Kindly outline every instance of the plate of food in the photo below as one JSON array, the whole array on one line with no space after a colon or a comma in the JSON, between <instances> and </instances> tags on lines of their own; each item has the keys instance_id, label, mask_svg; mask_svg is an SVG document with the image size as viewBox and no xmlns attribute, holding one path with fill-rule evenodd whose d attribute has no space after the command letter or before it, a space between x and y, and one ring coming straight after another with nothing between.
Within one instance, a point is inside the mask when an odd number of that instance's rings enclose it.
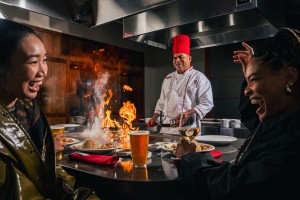
<instances>
[{"instance_id":1,"label":"plate of food","mask_svg":"<svg viewBox=\"0 0 300 200\"><path fill-rule=\"evenodd\" d=\"M215 148L214 146L209 144L203 143L198 143L197 141L193 140L192 143L194 143L196 146L196 152L208 152L214 150ZM175 149L177 145L177 143L171 143L167 144L164 144L162 148L163 149L167 151L169 151L173 152Z\"/></svg>"},{"instance_id":2,"label":"plate of food","mask_svg":"<svg viewBox=\"0 0 300 200\"><path fill-rule=\"evenodd\" d=\"M68 137L66 139L66 145L70 145L75 144L81 142L77 139Z\"/></svg>"},{"instance_id":3,"label":"plate of food","mask_svg":"<svg viewBox=\"0 0 300 200\"><path fill-rule=\"evenodd\" d=\"M177 143L166 143L168 144L163 144L162 147L162 149L166 151L170 151L173 152L173 149L174 151L177 145Z\"/></svg>"},{"instance_id":4,"label":"plate of food","mask_svg":"<svg viewBox=\"0 0 300 200\"><path fill-rule=\"evenodd\" d=\"M105 154L113 151L113 146L111 142L103 142L97 141L93 139L85 139L84 141L76 144L71 145L70 147L71 149L80 151L88 153L103 154Z\"/></svg>"},{"instance_id":5,"label":"plate of food","mask_svg":"<svg viewBox=\"0 0 300 200\"><path fill-rule=\"evenodd\" d=\"M169 142L157 142L153 144L149 144L148 146L148 150L152 151L159 150L163 147L164 144L169 144Z\"/></svg>"}]
</instances>

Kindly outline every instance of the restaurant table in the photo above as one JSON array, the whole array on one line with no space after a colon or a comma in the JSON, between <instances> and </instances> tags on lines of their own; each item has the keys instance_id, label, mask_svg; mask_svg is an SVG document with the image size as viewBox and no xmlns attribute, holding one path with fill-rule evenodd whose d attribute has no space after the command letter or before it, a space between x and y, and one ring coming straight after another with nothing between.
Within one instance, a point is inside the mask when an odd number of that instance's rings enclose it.
<instances>
[{"instance_id":1,"label":"restaurant table","mask_svg":"<svg viewBox=\"0 0 300 200\"><path fill-rule=\"evenodd\" d=\"M73 160L68 158L68 154L75 151L67 146L64 152L63 160L59 162L65 170L76 178L76 185L87 187L94 189L102 200L125 199L140 199L144 200L151 199L170 199L174 200L181 199L186 199L188 195L184 191L180 181L179 182L176 164L172 157L175 157L172 152L166 151L162 149L160 150L151 151L152 155L147 162L147 169L133 169L132 166L131 157L120 157L119 162L114 166L102 166ZM219 161L226 161L230 162L234 160L237 154L238 149L244 141L244 139L239 139L230 144L219 146L214 145L217 150L223 153L222 157L216 159ZM180 139L180 135L174 135L150 133L149 143L152 144L163 141L166 142L174 142ZM67 134L68 137L76 138L83 141L82 132L72 132Z\"/></svg>"}]
</instances>

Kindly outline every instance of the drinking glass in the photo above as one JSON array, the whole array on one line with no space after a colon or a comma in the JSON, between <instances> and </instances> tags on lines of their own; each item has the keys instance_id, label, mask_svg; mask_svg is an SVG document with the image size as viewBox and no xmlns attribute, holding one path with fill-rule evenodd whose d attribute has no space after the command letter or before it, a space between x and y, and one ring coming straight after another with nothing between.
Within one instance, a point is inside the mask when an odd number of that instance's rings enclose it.
<instances>
[{"instance_id":1,"label":"drinking glass","mask_svg":"<svg viewBox=\"0 0 300 200\"><path fill-rule=\"evenodd\" d=\"M194 123L194 119L190 118L185 122L183 126L181 125L182 115L181 116L181 117L179 125L179 131L180 135L182 135L190 144L196 135L197 136L200 132L200 128L198 127L192 127L193 123Z\"/></svg>"},{"instance_id":2,"label":"drinking glass","mask_svg":"<svg viewBox=\"0 0 300 200\"><path fill-rule=\"evenodd\" d=\"M130 131L129 134L130 140L131 152L133 167L136 168L147 168L147 159L148 153L149 135L149 131L141 130L137 131Z\"/></svg>"},{"instance_id":3,"label":"drinking glass","mask_svg":"<svg viewBox=\"0 0 300 200\"><path fill-rule=\"evenodd\" d=\"M53 135L58 134L64 134L65 128L64 126L56 125L52 125L50 126L51 132ZM57 153L56 151L56 159L57 161L62 160L63 156L63 155L62 151L58 151Z\"/></svg>"},{"instance_id":4,"label":"drinking glass","mask_svg":"<svg viewBox=\"0 0 300 200\"><path fill-rule=\"evenodd\" d=\"M182 135L190 144L196 135L197 136L200 132L200 128L198 127L192 127L194 128L188 127L179 127L179 131L180 135Z\"/></svg>"},{"instance_id":5,"label":"drinking glass","mask_svg":"<svg viewBox=\"0 0 300 200\"><path fill-rule=\"evenodd\" d=\"M147 168L133 168L132 171L132 180L135 181L148 181L148 173Z\"/></svg>"}]
</instances>

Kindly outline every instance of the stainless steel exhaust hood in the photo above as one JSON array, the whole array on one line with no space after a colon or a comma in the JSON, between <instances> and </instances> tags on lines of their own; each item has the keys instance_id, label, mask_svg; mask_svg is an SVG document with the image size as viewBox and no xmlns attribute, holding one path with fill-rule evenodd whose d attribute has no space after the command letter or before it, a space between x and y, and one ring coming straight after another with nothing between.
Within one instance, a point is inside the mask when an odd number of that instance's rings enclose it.
<instances>
[{"instance_id":1,"label":"stainless steel exhaust hood","mask_svg":"<svg viewBox=\"0 0 300 200\"><path fill-rule=\"evenodd\" d=\"M178 34L188 34L191 38L191 49L203 48L208 47L244 41L259 39L273 36L284 23L284 14L281 6L283 1L277 0L211 0L181 0L167 5L128 17L123 20L123 37L139 42L161 48L166 49L171 48L171 38Z\"/></svg>"},{"instance_id":2,"label":"stainless steel exhaust hood","mask_svg":"<svg viewBox=\"0 0 300 200\"><path fill-rule=\"evenodd\" d=\"M34 12L69 22L79 24L90 28L102 25L111 22L142 12L168 4L173 2L177 0L25 0L0 0L0 3L18 7Z\"/></svg>"},{"instance_id":3,"label":"stainless steel exhaust hood","mask_svg":"<svg viewBox=\"0 0 300 200\"><path fill-rule=\"evenodd\" d=\"M164 49L169 49L171 46L171 38L178 34L188 34L191 38L191 49L202 48L244 41L254 40L273 36L278 30L288 22L297 21L300 28L300 0L25 0L0 0L0 3L18 7L72 23L78 24L92 29L108 23L114 22L123 23L123 38ZM291 15L287 20L286 15ZM286 5L289 5L288 11Z\"/></svg>"}]
</instances>

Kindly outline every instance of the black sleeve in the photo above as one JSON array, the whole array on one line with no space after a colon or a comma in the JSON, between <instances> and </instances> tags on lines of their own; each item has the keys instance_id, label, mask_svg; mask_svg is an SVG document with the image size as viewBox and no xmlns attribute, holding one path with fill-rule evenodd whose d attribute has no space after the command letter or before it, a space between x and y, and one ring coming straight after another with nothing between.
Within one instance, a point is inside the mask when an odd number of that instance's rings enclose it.
<instances>
[{"instance_id":1,"label":"black sleeve","mask_svg":"<svg viewBox=\"0 0 300 200\"><path fill-rule=\"evenodd\" d=\"M201 193L201 197L205 199L210 199L210 193L205 180L205 176L202 174L206 169L220 166L220 164L212 157L210 153L191 153L187 155L182 157L182 159L180 163L179 171L179 175L181 183L182 184L186 194L188 194L189 198L196 197L197 197L200 188Z\"/></svg>"}]
</instances>

